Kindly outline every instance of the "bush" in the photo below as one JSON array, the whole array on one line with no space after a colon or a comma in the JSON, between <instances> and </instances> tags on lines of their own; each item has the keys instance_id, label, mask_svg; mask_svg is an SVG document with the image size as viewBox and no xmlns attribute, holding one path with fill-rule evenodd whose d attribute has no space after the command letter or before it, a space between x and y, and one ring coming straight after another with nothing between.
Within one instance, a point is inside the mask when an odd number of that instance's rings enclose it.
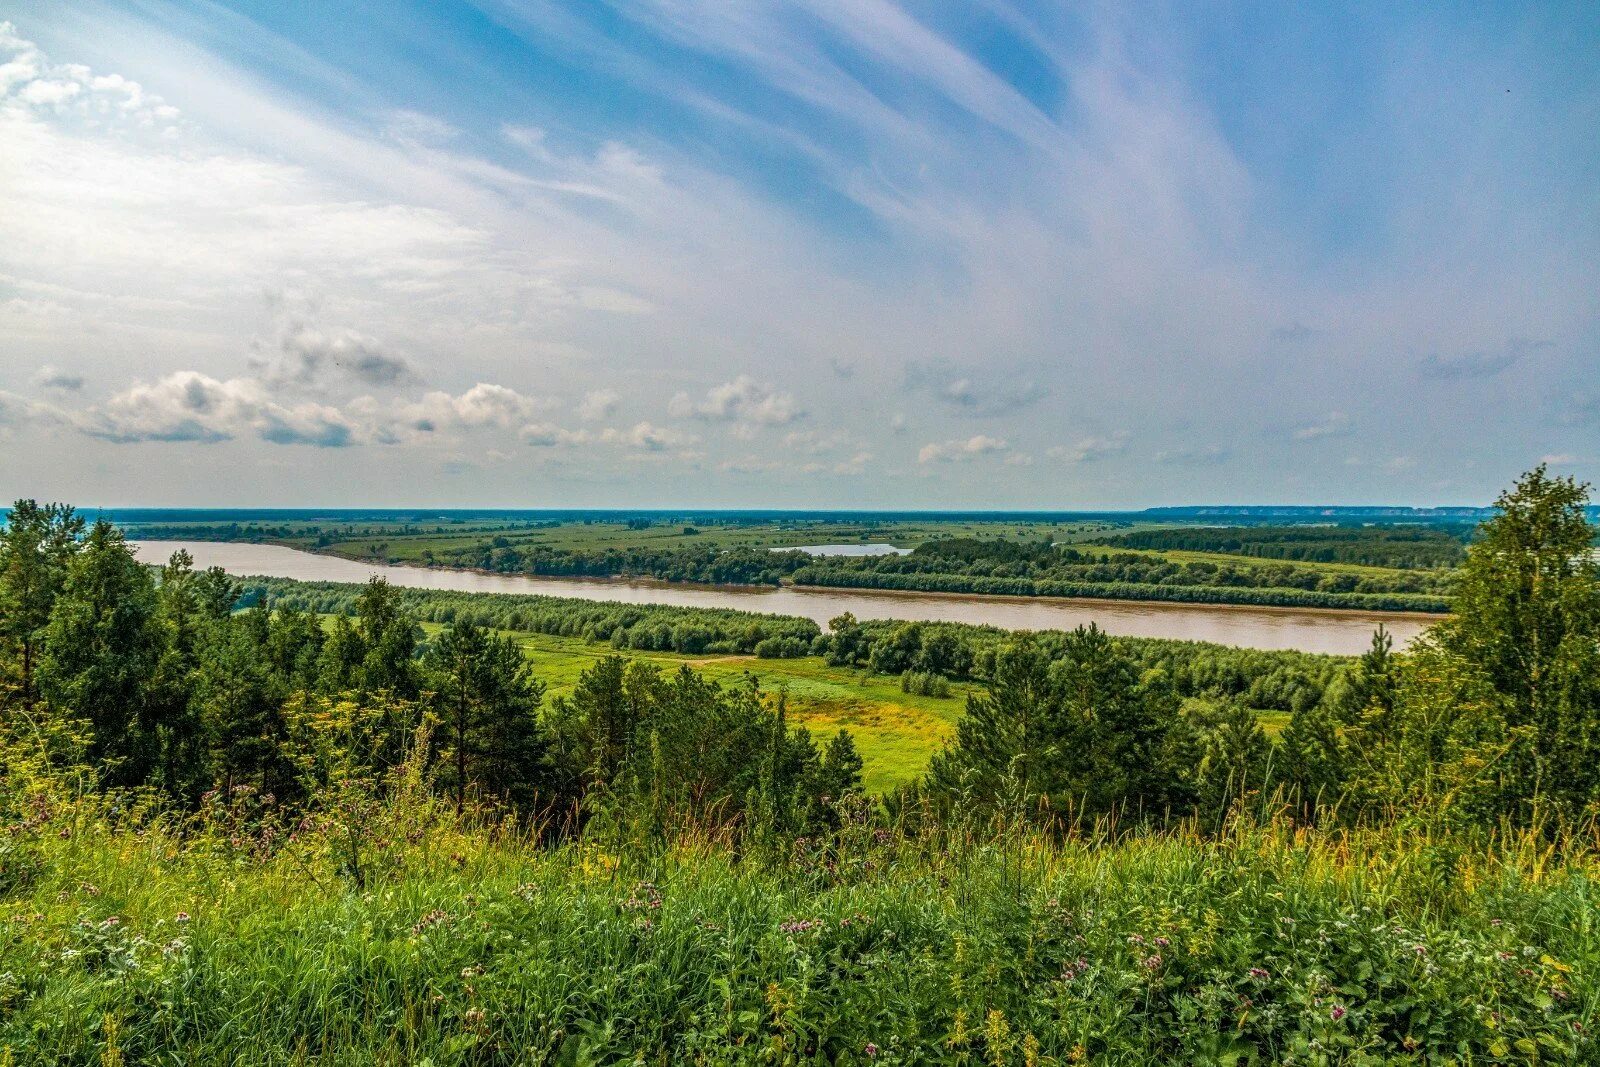
<instances>
[{"instance_id":1,"label":"bush","mask_svg":"<svg viewBox=\"0 0 1600 1067\"><path fill-rule=\"evenodd\" d=\"M912 695L946 698L951 695L951 688L947 679L936 673L908 670L901 674L901 688L903 692Z\"/></svg>"}]
</instances>

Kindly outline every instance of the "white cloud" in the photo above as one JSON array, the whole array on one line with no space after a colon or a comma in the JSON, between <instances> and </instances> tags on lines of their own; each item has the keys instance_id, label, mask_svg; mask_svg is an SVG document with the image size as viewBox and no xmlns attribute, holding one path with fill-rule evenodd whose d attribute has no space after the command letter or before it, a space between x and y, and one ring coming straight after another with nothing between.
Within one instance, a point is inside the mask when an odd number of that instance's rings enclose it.
<instances>
[{"instance_id":1,"label":"white cloud","mask_svg":"<svg viewBox=\"0 0 1600 1067\"><path fill-rule=\"evenodd\" d=\"M572 431L552 424L542 423L534 423L522 427L519 431L519 437L525 444L539 448L570 447L588 443L592 438L588 432L580 430Z\"/></svg>"},{"instance_id":2,"label":"white cloud","mask_svg":"<svg viewBox=\"0 0 1600 1067\"><path fill-rule=\"evenodd\" d=\"M364 403L370 415L381 425L386 421L394 424L386 435L398 440L410 436L488 427L506 429L520 425L549 404L502 385L480 382L460 394L452 395L443 391L429 391L418 401L397 404L388 409L393 414L385 416L385 406L365 398Z\"/></svg>"},{"instance_id":3,"label":"white cloud","mask_svg":"<svg viewBox=\"0 0 1600 1067\"><path fill-rule=\"evenodd\" d=\"M115 443L158 442L188 442L215 443L251 433L268 443L340 447L356 443L356 426L338 409L316 403L280 404L271 399L258 381L242 378L222 381L194 371L175 373L152 383L139 383L78 414L74 421L85 434Z\"/></svg>"},{"instance_id":4,"label":"white cloud","mask_svg":"<svg viewBox=\"0 0 1600 1067\"><path fill-rule=\"evenodd\" d=\"M981 434L967 438L923 445L918 454L918 463L925 463L963 461L1008 450L1009 446L1006 440Z\"/></svg>"},{"instance_id":5,"label":"white cloud","mask_svg":"<svg viewBox=\"0 0 1600 1067\"><path fill-rule=\"evenodd\" d=\"M1045 453L1052 458L1075 464L1092 462L1118 455L1126 451L1128 436L1126 432L1119 432L1109 436L1090 436L1082 438L1069 446L1053 446Z\"/></svg>"},{"instance_id":6,"label":"white cloud","mask_svg":"<svg viewBox=\"0 0 1600 1067\"><path fill-rule=\"evenodd\" d=\"M669 428L656 426L647 421L642 421L627 430L607 429L601 435L602 440L645 452L661 452L673 449L685 448L697 442L698 438Z\"/></svg>"},{"instance_id":7,"label":"white cloud","mask_svg":"<svg viewBox=\"0 0 1600 1067\"><path fill-rule=\"evenodd\" d=\"M150 382L138 382L104 401L60 416L89 436L117 444L153 441L213 443L251 436L272 444L341 447L369 444L412 444L482 430L512 430L546 404L502 385L481 382L458 395L433 390L416 401L359 396L340 405L293 397L293 383L252 377L219 379L188 369ZM521 434L532 444L547 436L560 443L577 443L582 437L560 437L565 431L524 427Z\"/></svg>"},{"instance_id":8,"label":"white cloud","mask_svg":"<svg viewBox=\"0 0 1600 1067\"><path fill-rule=\"evenodd\" d=\"M849 445L850 435L844 430L823 431L818 429L808 429L790 432L783 437L783 444L786 450L812 455L834 452Z\"/></svg>"},{"instance_id":9,"label":"white cloud","mask_svg":"<svg viewBox=\"0 0 1600 1067\"><path fill-rule=\"evenodd\" d=\"M669 403L668 413L675 417L691 417L712 421L731 421L748 427L784 425L805 414L797 406L791 394L778 392L772 385L758 382L748 375L739 375L734 380L712 387L698 404L685 392L676 393Z\"/></svg>"},{"instance_id":10,"label":"white cloud","mask_svg":"<svg viewBox=\"0 0 1600 1067\"><path fill-rule=\"evenodd\" d=\"M610 389L601 389L586 393L576 408L577 417L585 421L598 421L604 419L616 410L621 399L618 393Z\"/></svg>"},{"instance_id":11,"label":"white cloud","mask_svg":"<svg viewBox=\"0 0 1600 1067\"><path fill-rule=\"evenodd\" d=\"M1037 49L1045 108L1025 99L958 43L960 21L876 0L852 8L652 1L603 8L631 32L612 34L585 5L493 4L504 27L554 45L597 81L664 100L684 124L578 122L561 95L531 97L515 70L476 71L442 40L432 75L506 87L454 127L398 98L393 78L367 81L322 59L319 41L293 41L214 5L175 23L145 5L32 5L29 16L62 59L96 56L96 69L53 61L8 24L0 30L0 337L0 383L25 383L42 363L87 371L89 385L7 402L16 447L0 450L1 481L53 431L123 397L122 428L232 436L235 446L185 449L183 462L131 471L103 440L82 440L56 463L62 493L88 499L141 490L178 500L202 483L238 494L490 498L508 490L505 470L477 477L479 456L588 445L580 476L540 486L565 502L716 498L722 460L825 475L840 456L888 454L850 504L1035 504L1041 491L1090 492L1095 482L1023 462L1040 426L1135 426L1161 464L1198 467L1236 457L1216 479L1234 497L1362 498L1360 471L1304 466L1322 445L1280 449L1258 430L1283 395L1319 398L1284 418L1278 441L1354 435L1327 410L1387 429L1387 454L1415 455L1427 485L1444 455L1473 495L1506 460L1503 435L1569 417L1580 435L1600 420L1592 392L1595 234L1550 154L1582 127L1582 99L1544 82L1545 117L1482 111L1479 70L1447 32L1410 68L1380 79L1372 144L1412 129L1426 107L1430 142L1370 155L1394 170L1352 196L1407 242L1357 242L1329 272L1317 217L1224 126L1186 64L1181 15L1133 21L1106 5L1021 16L996 3L984 10ZM906 417L937 457L965 457L972 432L1019 448L934 480L904 479ZM654 412L687 381L672 411L714 425L703 468L659 426L601 430L622 411ZM169 396L125 397L185 373L214 381L237 417L197 416ZM1174 492L1172 474L1128 463L1099 488L1132 505ZM401 445L347 451L335 472L310 455L260 449L257 439L335 439L348 426L348 442ZM1422 405L1394 382L1394 353L1413 353L1398 374L1463 381ZM544 399L470 396L472 382L522 384L570 404L558 415ZM1117 447L1116 437L1063 438L1058 458L1085 462ZM1466 380L1534 368L1545 388L1491 391ZM1530 79L1551 78L1531 34L1504 45ZM741 151L790 166L795 182L767 183ZM789 438L805 409L841 432ZM262 292L297 292L294 315L261 310ZM822 503L797 488L772 478L773 502ZM684 463L668 477L635 474L648 456ZM682 69L707 60L729 75L709 82ZM435 481L446 454L466 473ZM1549 339L1514 352L1507 336ZM776 383L804 383L804 404ZM652 34L672 47L635 49Z\"/></svg>"},{"instance_id":12,"label":"white cloud","mask_svg":"<svg viewBox=\"0 0 1600 1067\"><path fill-rule=\"evenodd\" d=\"M37 387L68 392L76 392L83 388L85 381L82 375L60 369L52 365L44 365L32 376L31 381Z\"/></svg>"},{"instance_id":13,"label":"white cloud","mask_svg":"<svg viewBox=\"0 0 1600 1067\"><path fill-rule=\"evenodd\" d=\"M328 333L303 323L294 323L282 332L275 356L258 356L252 363L267 381L279 384L311 385L329 375L342 376L368 386L387 386L415 381L418 375L406 359L390 352L376 339L348 329Z\"/></svg>"}]
</instances>

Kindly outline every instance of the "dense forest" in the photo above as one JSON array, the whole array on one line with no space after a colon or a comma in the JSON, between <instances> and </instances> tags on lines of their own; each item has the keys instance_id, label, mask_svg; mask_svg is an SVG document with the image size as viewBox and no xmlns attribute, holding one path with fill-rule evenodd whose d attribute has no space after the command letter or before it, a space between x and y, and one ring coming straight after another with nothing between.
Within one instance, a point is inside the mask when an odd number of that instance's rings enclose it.
<instances>
[{"instance_id":1,"label":"dense forest","mask_svg":"<svg viewBox=\"0 0 1600 1067\"><path fill-rule=\"evenodd\" d=\"M20 500L0 540L0 848L0 1046L14 1062L150 1062L178 1047L200 1060L239 1040L282 1060L504 1063L607 1060L1027 1062L1199 1058L1220 1062L1593 1061L1600 955L1591 891L1600 800L1600 588L1582 487L1538 469L1504 495L1462 564L1453 614L1403 655L1380 633L1358 661L1117 640L1092 627L1053 635L837 619L825 634L796 620L508 597L489 598L241 581L176 556L160 569L140 565L114 527ZM884 673L980 679L953 740L918 782L881 799L861 795L861 759L847 731L821 740L789 725L784 696L605 655L564 699L548 700L538 668L502 630L556 627L617 644L693 626L741 651L809 652ZM1268 737L1252 708L1270 704L1291 711L1281 736Z\"/></svg>"},{"instance_id":2,"label":"dense forest","mask_svg":"<svg viewBox=\"0 0 1600 1067\"><path fill-rule=\"evenodd\" d=\"M1095 540L1097 544L1134 549L1199 551L1294 561L1356 564L1397 569L1454 567L1465 558L1465 543L1475 528L1469 525L1449 526L1377 527L1183 527L1137 530Z\"/></svg>"}]
</instances>

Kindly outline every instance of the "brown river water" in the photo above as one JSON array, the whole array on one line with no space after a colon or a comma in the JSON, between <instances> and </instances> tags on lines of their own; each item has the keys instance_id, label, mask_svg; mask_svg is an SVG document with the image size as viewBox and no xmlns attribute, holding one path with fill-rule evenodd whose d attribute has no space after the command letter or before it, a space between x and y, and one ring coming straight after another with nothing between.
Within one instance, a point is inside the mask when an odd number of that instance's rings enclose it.
<instances>
[{"instance_id":1,"label":"brown river water","mask_svg":"<svg viewBox=\"0 0 1600 1067\"><path fill-rule=\"evenodd\" d=\"M807 617L825 627L829 619L848 611L858 618L961 622L1021 630L1068 629L1093 622L1114 635L1208 641L1232 646L1355 655L1365 649L1380 622L1393 633L1397 647L1406 644L1438 617L1399 613L881 591L696 585L639 580L548 578L363 563L274 545L183 541L132 541L142 562L162 563L177 549L187 549L198 567L219 566L237 576L256 575L312 581L360 582L377 573L396 586L469 592L532 594L600 601L733 609Z\"/></svg>"}]
</instances>

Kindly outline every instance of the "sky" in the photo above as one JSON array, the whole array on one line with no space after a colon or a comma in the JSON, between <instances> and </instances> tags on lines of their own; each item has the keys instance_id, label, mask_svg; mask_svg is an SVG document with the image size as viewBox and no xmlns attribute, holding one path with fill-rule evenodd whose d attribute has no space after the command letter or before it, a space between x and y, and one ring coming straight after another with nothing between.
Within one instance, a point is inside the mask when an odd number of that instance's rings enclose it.
<instances>
[{"instance_id":1,"label":"sky","mask_svg":"<svg viewBox=\"0 0 1600 1067\"><path fill-rule=\"evenodd\" d=\"M1575 3L1023 3L1016 0L502 0L352 3L0 0L0 494L105 506L1120 508L1202 503L1480 504L1533 464L1600 481L1600 4Z\"/></svg>"}]
</instances>

